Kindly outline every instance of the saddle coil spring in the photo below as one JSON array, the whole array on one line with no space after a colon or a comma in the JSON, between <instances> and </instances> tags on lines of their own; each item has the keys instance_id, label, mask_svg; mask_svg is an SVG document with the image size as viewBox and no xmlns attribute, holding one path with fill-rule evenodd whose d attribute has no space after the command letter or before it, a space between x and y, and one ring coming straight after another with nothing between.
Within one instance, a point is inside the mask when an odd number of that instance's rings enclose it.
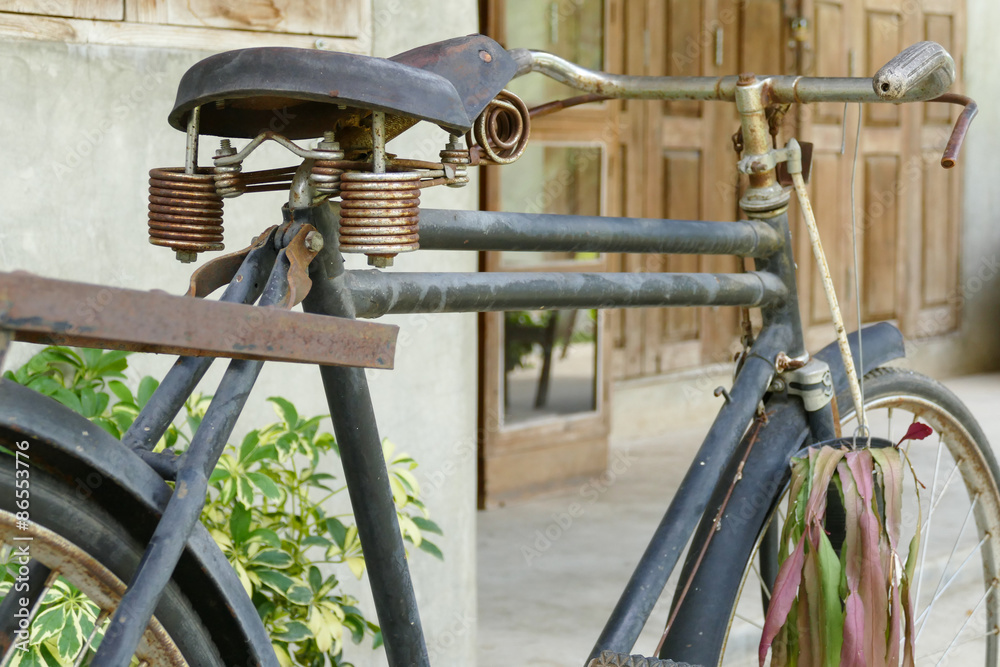
<instances>
[{"instance_id":1,"label":"saddle coil spring","mask_svg":"<svg viewBox=\"0 0 1000 667\"><path fill-rule=\"evenodd\" d=\"M197 173L189 174L182 168L156 168L149 171L149 189L148 222L150 244L174 249L182 261L193 261L197 252L223 250L223 200L216 190L215 177L211 169L198 169Z\"/></svg>"},{"instance_id":2,"label":"saddle coil spring","mask_svg":"<svg viewBox=\"0 0 1000 667\"><path fill-rule=\"evenodd\" d=\"M343 252L369 254L371 263L376 265L402 252L414 251L418 248L419 201L421 172L374 173L353 171L340 174L341 217L340 228L340 245Z\"/></svg>"}]
</instances>

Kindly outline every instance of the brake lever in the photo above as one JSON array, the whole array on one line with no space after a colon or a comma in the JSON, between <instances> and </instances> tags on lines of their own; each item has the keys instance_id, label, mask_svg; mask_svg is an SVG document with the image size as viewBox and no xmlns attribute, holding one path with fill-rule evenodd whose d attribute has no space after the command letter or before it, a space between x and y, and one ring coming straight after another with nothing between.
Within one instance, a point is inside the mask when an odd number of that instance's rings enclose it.
<instances>
[{"instance_id":1,"label":"brake lever","mask_svg":"<svg viewBox=\"0 0 1000 667\"><path fill-rule=\"evenodd\" d=\"M946 93L928 101L956 104L964 107L955 124L941 160L942 168L949 169L955 166L968 129L972 121L978 112L978 107L975 101L966 96L954 93Z\"/></svg>"}]
</instances>

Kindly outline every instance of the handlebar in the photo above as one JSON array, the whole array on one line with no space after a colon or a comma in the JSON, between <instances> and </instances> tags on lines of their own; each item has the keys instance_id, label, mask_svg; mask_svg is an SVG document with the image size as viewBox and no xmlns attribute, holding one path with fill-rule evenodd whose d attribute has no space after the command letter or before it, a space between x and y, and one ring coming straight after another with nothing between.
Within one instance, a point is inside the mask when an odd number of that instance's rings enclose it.
<instances>
[{"instance_id":1,"label":"handlebar","mask_svg":"<svg viewBox=\"0 0 1000 667\"><path fill-rule=\"evenodd\" d=\"M845 77L765 76L764 100L768 104L813 103L819 102L898 103L929 101L950 102L966 106L954 129L941 165L947 168L953 166L968 126L976 112L975 103L964 97L945 93L955 80L955 64L950 54L936 42L925 41L911 45L889 61L871 78ZM548 105L539 112L546 113L581 102L608 98L662 100L734 101L739 76L711 77L641 76L613 74L587 69L553 54L537 50L511 49L510 53L518 67L516 76L537 72L589 94L560 104Z\"/></svg>"},{"instance_id":2,"label":"handlebar","mask_svg":"<svg viewBox=\"0 0 1000 667\"><path fill-rule=\"evenodd\" d=\"M768 79L768 101L772 103L854 102L913 102L930 100L943 94L955 79L954 61L944 48L932 42L921 42L906 49L879 70L875 78L835 77L775 76L759 77ZM669 100L734 101L738 76L710 77L639 76L613 74L587 69L553 54L537 50L514 49L509 52L518 65L517 76L532 72L538 72L585 92L615 98Z\"/></svg>"}]
</instances>

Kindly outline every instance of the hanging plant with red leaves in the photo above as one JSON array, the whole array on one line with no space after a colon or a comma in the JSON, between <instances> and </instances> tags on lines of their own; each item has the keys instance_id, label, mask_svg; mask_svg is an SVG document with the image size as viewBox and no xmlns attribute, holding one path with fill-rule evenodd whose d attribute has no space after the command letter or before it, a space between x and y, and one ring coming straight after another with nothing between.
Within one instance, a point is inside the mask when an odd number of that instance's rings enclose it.
<instances>
[{"instance_id":1,"label":"hanging plant with red leaves","mask_svg":"<svg viewBox=\"0 0 1000 667\"><path fill-rule=\"evenodd\" d=\"M759 648L759 664L763 667L770 652L771 667L876 667L914 664L914 608L910 589L920 542L920 520L903 561L899 554L905 455L896 447L851 450L829 446L810 450L808 458L793 458L787 520L783 528L779 550L780 569L775 581ZM835 487L843 506L847 526L839 555L826 530L828 490ZM927 425L915 422L901 441L924 438L932 432Z\"/></svg>"}]
</instances>

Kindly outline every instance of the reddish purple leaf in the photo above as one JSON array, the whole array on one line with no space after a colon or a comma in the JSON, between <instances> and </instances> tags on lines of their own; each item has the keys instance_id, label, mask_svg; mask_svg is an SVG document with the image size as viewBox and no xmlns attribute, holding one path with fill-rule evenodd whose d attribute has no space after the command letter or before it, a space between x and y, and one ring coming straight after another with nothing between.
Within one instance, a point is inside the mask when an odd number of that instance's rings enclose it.
<instances>
[{"instance_id":1,"label":"reddish purple leaf","mask_svg":"<svg viewBox=\"0 0 1000 667\"><path fill-rule=\"evenodd\" d=\"M880 524L873 510L874 484L872 477L873 463L869 449L846 454L846 460L858 489L858 523L853 526L848 523L848 531L859 530L861 563L859 592L864 608L866 631L864 646L870 667L879 667L885 664L884 639L886 635L889 602L886 595L885 577L880 546ZM881 646L875 643L881 637Z\"/></svg>"},{"instance_id":2,"label":"reddish purple leaf","mask_svg":"<svg viewBox=\"0 0 1000 667\"><path fill-rule=\"evenodd\" d=\"M929 426L920 422L914 421L909 427L906 433L896 445L897 448L904 442L908 440L920 440L924 439L933 433L933 429Z\"/></svg>"},{"instance_id":3,"label":"reddish purple leaf","mask_svg":"<svg viewBox=\"0 0 1000 667\"><path fill-rule=\"evenodd\" d=\"M865 631L864 612L862 601L856 589L850 592L845 602L845 617L844 632L841 656L841 667L867 667L864 653L863 640Z\"/></svg>"},{"instance_id":4,"label":"reddish purple leaf","mask_svg":"<svg viewBox=\"0 0 1000 667\"><path fill-rule=\"evenodd\" d=\"M803 534L794 550L782 564L776 578L759 648L759 665L763 667L767 653L775 637L785 622L795 600L801 578L805 552L804 553L806 535Z\"/></svg>"}]
</instances>

